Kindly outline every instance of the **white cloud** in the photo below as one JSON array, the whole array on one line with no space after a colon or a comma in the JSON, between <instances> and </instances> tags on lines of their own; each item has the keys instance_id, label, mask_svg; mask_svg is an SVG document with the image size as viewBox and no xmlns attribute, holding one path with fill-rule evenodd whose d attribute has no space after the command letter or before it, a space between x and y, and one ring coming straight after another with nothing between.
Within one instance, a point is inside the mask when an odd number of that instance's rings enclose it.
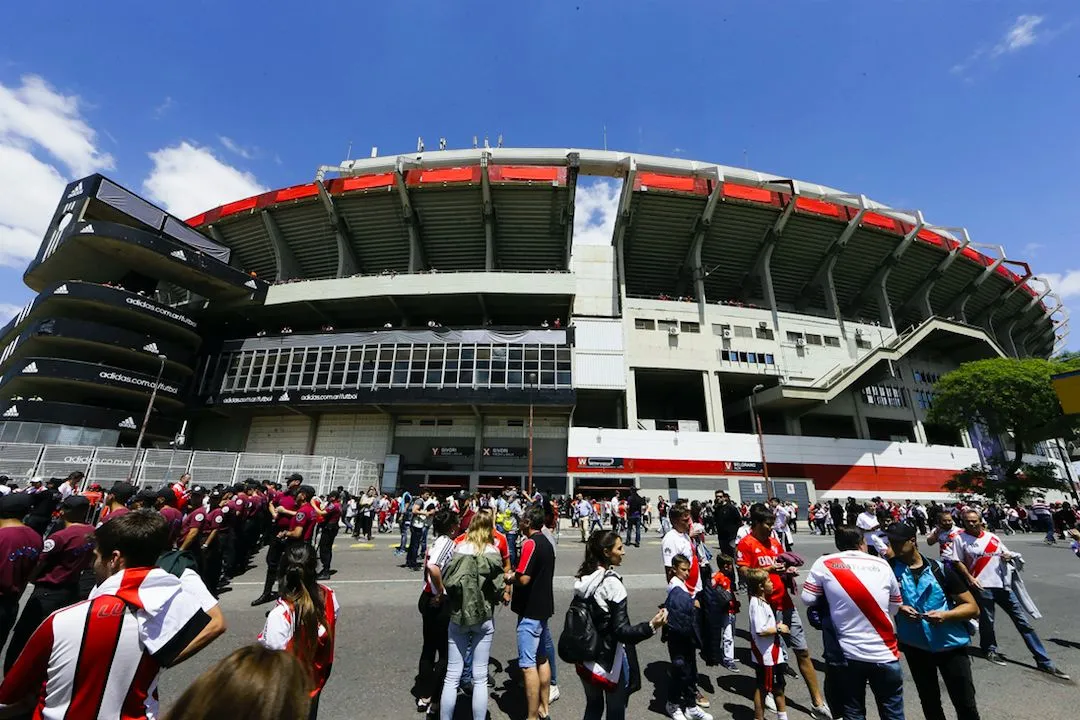
<instances>
[{"instance_id":1,"label":"white cloud","mask_svg":"<svg viewBox=\"0 0 1080 720\"><path fill-rule=\"evenodd\" d=\"M160 119L175 106L175 102L171 96L166 96L162 102L162 103L154 108L153 113L155 119Z\"/></svg>"},{"instance_id":2,"label":"white cloud","mask_svg":"<svg viewBox=\"0 0 1080 720\"><path fill-rule=\"evenodd\" d=\"M244 147L230 138L225 136L219 136L220 143L229 151L245 159L253 159L258 151L258 147L248 148Z\"/></svg>"},{"instance_id":3,"label":"white cloud","mask_svg":"<svg viewBox=\"0 0 1080 720\"><path fill-rule=\"evenodd\" d=\"M0 327L6 324L22 310L23 306L10 303L0 303Z\"/></svg>"},{"instance_id":4,"label":"white cloud","mask_svg":"<svg viewBox=\"0 0 1080 720\"><path fill-rule=\"evenodd\" d=\"M54 209L68 180L115 166L113 158L96 146L96 133L80 115L80 98L61 94L38 76L29 75L22 78L20 87L10 87L0 84L0 189L0 265L22 269L36 252Z\"/></svg>"},{"instance_id":5,"label":"white cloud","mask_svg":"<svg viewBox=\"0 0 1080 720\"><path fill-rule=\"evenodd\" d=\"M606 180L599 180L589 184L579 183L576 189L575 200L574 231L574 243L589 245L610 245L612 241L622 183L618 181Z\"/></svg>"},{"instance_id":6,"label":"white cloud","mask_svg":"<svg viewBox=\"0 0 1080 720\"><path fill-rule=\"evenodd\" d=\"M1053 291L1059 295L1062 299L1074 296L1080 296L1080 270L1068 270L1063 273L1044 273L1040 275L1050 284Z\"/></svg>"},{"instance_id":7,"label":"white cloud","mask_svg":"<svg viewBox=\"0 0 1080 720\"><path fill-rule=\"evenodd\" d=\"M240 170L219 160L210 149L184 141L177 145L163 148L149 154L154 166L142 185L149 199L162 205L170 212L182 218L186 218L225 203L261 193L267 189L257 181L252 173Z\"/></svg>"},{"instance_id":8,"label":"white cloud","mask_svg":"<svg viewBox=\"0 0 1080 720\"><path fill-rule=\"evenodd\" d=\"M950 71L957 75L966 75L970 68L983 60L991 60L1026 48L1042 40L1051 38L1056 33L1038 33L1038 27L1045 22L1045 16L1031 15L1019 15L1000 40L991 47L985 45L976 49L968 58L952 67Z\"/></svg>"}]
</instances>

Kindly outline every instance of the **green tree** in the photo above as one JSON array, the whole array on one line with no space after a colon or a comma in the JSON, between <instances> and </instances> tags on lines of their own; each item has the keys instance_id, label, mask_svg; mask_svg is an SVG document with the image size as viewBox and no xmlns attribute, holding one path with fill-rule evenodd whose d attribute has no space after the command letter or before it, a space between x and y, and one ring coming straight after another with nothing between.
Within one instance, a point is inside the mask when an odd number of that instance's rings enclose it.
<instances>
[{"instance_id":1,"label":"green tree","mask_svg":"<svg viewBox=\"0 0 1080 720\"><path fill-rule=\"evenodd\" d=\"M935 386L936 397L927 417L928 422L947 425L963 431L977 423L984 425L991 434L1001 437L1011 436L1013 458L995 458L1001 469L1001 473L986 473L976 467L957 474L951 481L953 492L969 492L1014 502L1035 489L1061 488L1065 485L1044 467L1027 465L1022 460L1024 451L1040 441L1060 437L1071 438L1077 421L1064 416L1051 383L1051 375L1068 369L1068 365L1042 359L993 358L963 364L958 369L943 376Z\"/></svg>"}]
</instances>

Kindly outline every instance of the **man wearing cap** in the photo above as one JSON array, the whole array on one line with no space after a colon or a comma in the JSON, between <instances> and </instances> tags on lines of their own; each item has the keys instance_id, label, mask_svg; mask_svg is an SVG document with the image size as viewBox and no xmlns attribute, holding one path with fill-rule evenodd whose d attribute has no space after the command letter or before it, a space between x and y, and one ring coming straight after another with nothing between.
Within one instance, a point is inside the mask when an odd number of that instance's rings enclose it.
<instances>
[{"instance_id":1,"label":"man wearing cap","mask_svg":"<svg viewBox=\"0 0 1080 720\"><path fill-rule=\"evenodd\" d=\"M222 578L223 560L223 549L231 530L228 517L229 511L228 504L231 497L228 491L215 488L209 495L209 511L204 522L201 540L201 551L203 559L201 575L203 582L213 595L217 597Z\"/></svg>"},{"instance_id":2,"label":"man wearing cap","mask_svg":"<svg viewBox=\"0 0 1080 720\"><path fill-rule=\"evenodd\" d=\"M311 542L317 522L317 509L311 504L315 494L315 489L308 485L303 485L297 490L296 499L299 507L291 519L289 530L285 532L283 536L285 540L298 540L309 543Z\"/></svg>"},{"instance_id":3,"label":"man wearing cap","mask_svg":"<svg viewBox=\"0 0 1080 720\"><path fill-rule=\"evenodd\" d=\"M4 644L17 618L20 599L41 554L43 543L40 535L21 521L32 506L32 497L25 493L11 493L0 498L0 585L0 648Z\"/></svg>"},{"instance_id":4,"label":"man wearing cap","mask_svg":"<svg viewBox=\"0 0 1080 720\"><path fill-rule=\"evenodd\" d=\"M893 553L890 563L899 585L902 601L895 619L899 648L905 656L918 693L926 720L944 720L938 677L939 672L959 720L979 720L968 652L970 641L968 621L979 616L979 607L968 587L956 570L921 555L916 538L916 529L907 523L894 523L886 531Z\"/></svg>"},{"instance_id":5,"label":"man wearing cap","mask_svg":"<svg viewBox=\"0 0 1080 720\"><path fill-rule=\"evenodd\" d=\"M129 502L136 494L136 489L134 485L125 481L117 481L109 490L105 497L105 507L102 513L102 518L99 526L110 519L121 516L130 511L127 506Z\"/></svg>"},{"instance_id":6,"label":"man wearing cap","mask_svg":"<svg viewBox=\"0 0 1080 720\"><path fill-rule=\"evenodd\" d=\"M252 607L274 600L272 592L277 576L277 566L284 548L285 539L284 534L292 530L292 520L297 508L297 492L304 479L299 473L293 473L286 478L288 489L278 495L269 502L269 511L274 520L274 533L268 546L266 558L267 570L262 594L251 603Z\"/></svg>"},{"instance_id":7,"label":"man wearing cap","mask_svg":"<svg viewBox=\"0 0 1080 720\"><path fill-rule=\"evenodd\" d=\"M175 549L179 541L183 522L183 513L171 504L176 500L171 488L165 487L155 493L153 506L165 519L169 528L169 549Z\"/></svg>"},{"instance_id":8,"label":"man wearing cap","mask_svg":"<svg viewBox=\"0 0 1080 720\"><path fill-rule=\"evenodd\" d=\"M94 527L85 523L91 506L88 499L78 495L70 495L61 502L61 526L44 541L40 558L31 576L34 588L14 629L4 662L4 672L8 672L32 634L47 616L82 599L79 586L80 576L93 561Z\"/></svg>"},{"instance_id":9,"label":"man wearing cap","mask_svg":"<svg viewBox=\"0 0 1080 720\"><path fill-rule=\"evenodd\" d=\"M333 553L333 545L339 531L339 524L342 513L339 492L335 491L328 494L328 501L324 509L323 527L319 540L319 556L321 564L321 571L317 579L331 579L331 565Z\"/></svg>"}]
</instances>

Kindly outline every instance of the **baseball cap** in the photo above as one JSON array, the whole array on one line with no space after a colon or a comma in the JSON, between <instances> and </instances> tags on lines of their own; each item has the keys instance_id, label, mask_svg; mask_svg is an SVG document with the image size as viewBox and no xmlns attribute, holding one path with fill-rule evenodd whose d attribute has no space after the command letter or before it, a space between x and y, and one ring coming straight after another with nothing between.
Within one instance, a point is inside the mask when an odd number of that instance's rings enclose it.
<instances>
[{"instance_id":1,"label":"baseball cap","mask_svg":"<svg viewBox=\"0 0 1080 720\"><path fill-rule=\"evenodd\" d=\"M914 527L905 522L898 522L891 525L886 529L885 533L890 542L900 543L915 539L916 535L916 531Z\"/></svg>"},{"instance_id":2,"label":"baseball cap","mask_svg":"<svg viewBox=\"0 0 1080 720\"><path fill-rule=\"evenodd\" d=\"M84 496L78 495L71 495L61 501L61 508L66 511L87 510L90 506L90 500Z\"/></svg>"},{"instance_id":3,"label":"baseball cap","mask_svg":"<svg viewBox=\"0 0 1080 720\"><path fill-rule=\"evenodd\" d=\"M299 491L305 493L309 498L316 497L316 492L315 488L309 485L302 485L299 489Z\"/></svg>"},{"instance_id":4,"label":"baseball cap","mask_svg":"<svg viewBox=\"0 0 1080 720\"><path fill-rule=\"evenodd\" d=\"M7 519L20 519L28 513L32 506L33 502L32 496L25 493L10 493L0 497L0 518Z\"/></svg>"},{"instance_id":5,"label":"baseball cap","mask_svg":"<svg viewBox=\"0 0 1080 720\"><path fill-rule=\"evenodd\" d=\"M31 484L42 484L43 480L44 479L40 476L35 476L29 480L30 485Z\"/></svg>"},{"instance_id":6,"label":"baseball cap","mask_svg":"<svg viewBox=\"0 0 1080 720\"><path fill-rule=\"evenodd\" d=\"M298 481L303 482L304 478L300 473L292 473L285 478L289 482Z\"/></svg>"},{"instance_id":7,"label":"baseball cap","mask_svg":"<svg viewBox=\"0 0 1080 720\"><path fill-rule=\"evenodd\" d=\"M124 481L118 481L112 485L107 494L113 495L118 502L125 503L131 499L137 492L135 486L128 482Z\"/></svg>"}]
</instances>

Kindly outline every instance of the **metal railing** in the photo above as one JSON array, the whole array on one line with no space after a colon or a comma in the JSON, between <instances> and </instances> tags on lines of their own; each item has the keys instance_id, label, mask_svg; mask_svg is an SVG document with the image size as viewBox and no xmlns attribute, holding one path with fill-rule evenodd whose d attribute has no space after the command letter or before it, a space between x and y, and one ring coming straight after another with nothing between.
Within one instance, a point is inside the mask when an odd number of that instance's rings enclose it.
<instances>
[{"instance_id":1,"label":"metal railing","mask_svg":"<svg viewBox=\"0 0 1080 720\"><path fill-rule=\"evenodd\" d=\"M191 473L193 483L209 487L219 484L230 484L247 479L279 481L288 474L299 473L321 494L341 486L352 492L373 485L380 486L380 465L374 461L324 456L179 450L141 449L138 453L132 448L0 443L0 474L21 480L36 476L63 478L75 471L84 472L86 484L98 483L106 488L114 482L128 479L134 457L135 463L132 477L134 484L155 486L176 480L183 473Z\"/></svg>"}]
</instances>

